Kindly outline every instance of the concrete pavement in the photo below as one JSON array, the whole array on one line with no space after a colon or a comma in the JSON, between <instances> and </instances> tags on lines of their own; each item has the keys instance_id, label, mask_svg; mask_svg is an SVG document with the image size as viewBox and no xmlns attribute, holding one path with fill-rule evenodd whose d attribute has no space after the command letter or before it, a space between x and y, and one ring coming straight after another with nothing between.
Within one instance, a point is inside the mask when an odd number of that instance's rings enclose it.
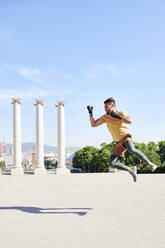
<instances>
[{"instance_id":1,"label":"concrete pavement","mask_svg":"<svg viewBox=\"0 0 165 248\"><path fill-rule=\"evenodd\" d=\"M126 248L130 247L137 248L164 248L165 244L165 174L160 174L138 175L138 180L135 184L129 174L124 172L118 173L85 174L55 175L48 175L0 176L0 248L50 248L54 247L61 248Z\"/></svg>"}]
</instances>

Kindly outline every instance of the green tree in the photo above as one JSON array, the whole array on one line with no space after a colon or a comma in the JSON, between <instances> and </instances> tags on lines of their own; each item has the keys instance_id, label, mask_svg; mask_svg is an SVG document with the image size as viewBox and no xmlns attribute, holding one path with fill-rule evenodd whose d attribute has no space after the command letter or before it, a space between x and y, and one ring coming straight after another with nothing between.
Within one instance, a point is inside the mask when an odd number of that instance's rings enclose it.
<instances>
[{"instance_id":1,"label":"green tree","mask_svg":"<svg viewBox=\"0 0 165 248\"><path fill-rule=\"evenodd\" d=\"M147 150L146 155L149 160L155 164L160 165L161 165L161 162L159 152L159 145L156 143L151 141L151 143L150 141L147 145Z\"/></svg>"},{"instance_id":2,"label":"green tree","mask_svg":"<svg viewBox=\"0 0 165 248\"><path fill-rule=\"evenodd\" d=\"M53 168L57 168L57 161L56 161L49 159L45 159L44 162L45 168L47 169L52 167Z\"/></svg>"},{"instance_id":3,"label":"green tree","mask_svg":"<svg viewBox=\"0 0 165 248\"><path fill-rule=\"evenodd\" d=\"M51 165L53 169L57 168L57 161L51 161L50 165Z\"/></svg>"},{"instance_id":4,"label":"green tree","mask_svg":"<svg viewBox=\"0 0 165 248\"><path fill-rule=\"evenodd\" d=\"M83 148L76 152L74 157L73 160L73 167L76 168L81 168L83 172L107 172L109 168L109 165L108 160L111 152L114 146L114 144L112 143L108 144L106 143L102 143L101 148L99 149L92 146L87 146Z\"/></svg>"},{"instance_id":5,"label":"green tree","mask_svg":"<svg viewBox=\"0 0 165 248\"><path fill-rule=\"evenodd\" d=\"M165 163L165 141L160 141L159 143L158 141L159 151L160 152L158 152L160 157L161 163Z\"/></svg>"},{"instance_id":6,"label":"green tree","mask_svg":"<svg viewBox=\"0 0 165 248\"><path fill-rule=\"evenodd\" d=\"M108 162L109 154L108 150L104 149L100 149L98 152L96 157L94 158L93 163L95 164L96 172L108 172L109 165Z\"/></svg>"},{"instance_id":7,"label":"green tree","mask_svg":"<svg viewBox=\"0 0 165 248\"><path fill-rule=\"evenodd\" d=\"M108 160L111 153L114 147L114 143L113 142L109 144L105 143L102 143L100 149L96 148L92 146L87 146L83 148L76 152L74 157L73 160L73 167L77 168L81 168L83 172L108 172L109 168L109 165ZM135 142L134 144L136 148L145 154L150 161L162 167L165 160L165 141L162 141L157 144L157 143L151 141L147 144L143 143L139 143ZM120 161L128 166L142 164L142 167L144 167L143 171L146 173L150 172L150 170L146 168L146 164L142 161L135 157L130 153L127 151L125 154L125 158ZM160 168L160 170L156 169L162 173L163 173L165 168Z\"/></svg>"},{"instance_id":8,"label":"green tree","mask_svg":"<svg viewBox=\"0 0 165 248\"><path fill-rule=\"evenodd\" d=\"M109 144L105 143L102 143L100 148L97 154L97 156L94 161L96 167L96 171L99 172L108 172L109 170L109 161L108 163L109 157L114 147L114 143L113 142Z\"/></svg>"},{"instance_id":9,"label":"green tree","mask_svg":"<svg viewBox=\"0 0 165 248\"><path fill-rule=\"evenodd\" d=\"M5 161L0 161L0 168L3 169L4 169L6 165L5 166Z\"/></svg>"},{"instance_id":10,"label":"green tree","mask_svg":"<svg viewBox=\"0 0 165 248\"><path fill-rule=\"evenodd\" d=\"M98 151L98 148L96 148L92 146L87 146L83 148L76 152L74 157L73 160L73 167L76 168L81 168L83 172L91 172L89 171L93 170L93 165L92 161L94 157Z\"/></svg>"}]
</instances>

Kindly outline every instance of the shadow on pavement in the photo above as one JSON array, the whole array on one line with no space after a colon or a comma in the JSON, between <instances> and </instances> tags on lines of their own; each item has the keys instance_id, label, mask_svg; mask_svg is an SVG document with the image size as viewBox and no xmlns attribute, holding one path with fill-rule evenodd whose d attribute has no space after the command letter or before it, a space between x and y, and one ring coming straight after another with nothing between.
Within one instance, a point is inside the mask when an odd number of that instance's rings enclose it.
<instances>
[{"instance_id":1,"label":"shadow on pavement","mask_svg":"<svg viewBox=\"0 0 165 248\"><path fill-rule=\"evenodd\" d=\"M88 212L83 210L92 210L92 208L47 208L33 207L17 206L13 206L11 207L0 207L0 210L16 210L28 213L37 214L76 214L80 216L83 216L87 214ZM68 210L72 210L73 211L68 211Z\"/></svg>"}]
</instances>

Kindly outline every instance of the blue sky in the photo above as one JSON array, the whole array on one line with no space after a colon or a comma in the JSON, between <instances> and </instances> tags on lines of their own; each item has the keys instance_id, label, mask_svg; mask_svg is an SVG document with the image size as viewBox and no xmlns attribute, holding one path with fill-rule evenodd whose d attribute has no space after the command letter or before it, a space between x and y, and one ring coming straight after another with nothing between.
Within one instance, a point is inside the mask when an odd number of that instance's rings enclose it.
<instances>
[{"instance_id":1,"label":"blue sky","mask_svg":"<svg viewBox=\"0 0 165 248\"><path fill-rule=\"evenodd\" d=\"M65 109L66 125L66 146L81 146L90 145L99 146L104 142L111 142L112 139L105 125L95 128L90 128L86 106L91 103L94 107L94 116L97 120L104 112L104 100L112 96L116 99L117 109L126 110L134 122L129 126L135 140L139 142L158 141L165 139L165 100L165 2L161 0L132 1L90 0L79 1L75 0L48 1L0 0L0 105L1 120L0 127L0 139L12 143L12 106L9 101L13 97L23 98L22 113L22 142L35 141L35 108L32 102L37 99L42 99L47 103L44 107L44 131L45 143L51 145L57 145L57 110L53 105L60 100L68 102Z\"/></svg>"}]
</instances>

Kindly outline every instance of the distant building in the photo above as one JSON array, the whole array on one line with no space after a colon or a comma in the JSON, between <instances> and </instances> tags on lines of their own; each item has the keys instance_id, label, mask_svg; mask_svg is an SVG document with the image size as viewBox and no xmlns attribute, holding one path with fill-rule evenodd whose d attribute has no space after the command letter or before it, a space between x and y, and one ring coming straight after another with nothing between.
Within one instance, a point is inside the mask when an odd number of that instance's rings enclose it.
<instances>
[{"instance_id":1,"label":"distant building","mask_svg":"<svg viewBox=\"0 0 165 248\"><path fill-rule=\"evenodd\" d=\"M10 148L9 155L13 156L13 148Z\"/></svg>"},{"instance_id":2,"label":"distant building","mask_svg":"<svg viewBox=\"0 0 165 248\"><path fill-rule=\"evenodd\" d=\"M34 147L32 150L32 168L36 168L36 151Z\"/></svg>"},{"instance_id":3,"label":"distant building","mask_svg":"<svg viewBox=\"0 0 165 248\"><path fill-rule=\"evenodd\" d=\"M72 167L72 162L73 158L75 155L75 153L72 154L66 158L65 162L66 164L66 166Z\"/></svg>"},{"instance_id":4,"label":"distant building","mask_svg":"<svg viewBox=\"0 0 165 248\"><path fill-rule=\"evenodd\" d=\"M57 154L53 153L54 152L50 152L46 154L44 154L44 159L47 160L57 161L57 156L58 158Z\"/></svg>"},{"instance_id":5,"label":"distant building","mask_svg":"<svg viewBox=\"0 0 165 248\"><path fill-rule=\"evenodd\" d=\"M4 155L0 155L0 160L5 162L6 168L12 167L13 165L13 156L12 156L8 154L2 154Z\"/></svg>"},{"instance_id":6,"label":"distant building","mask_svg":"<svg viewBox=\"0 0 165 248\"><path fill-rule=\"evenodd\" d=\"M0 155L5 153L5 143L4 142L0 142Z\"/></svg>"}]
</instances>

